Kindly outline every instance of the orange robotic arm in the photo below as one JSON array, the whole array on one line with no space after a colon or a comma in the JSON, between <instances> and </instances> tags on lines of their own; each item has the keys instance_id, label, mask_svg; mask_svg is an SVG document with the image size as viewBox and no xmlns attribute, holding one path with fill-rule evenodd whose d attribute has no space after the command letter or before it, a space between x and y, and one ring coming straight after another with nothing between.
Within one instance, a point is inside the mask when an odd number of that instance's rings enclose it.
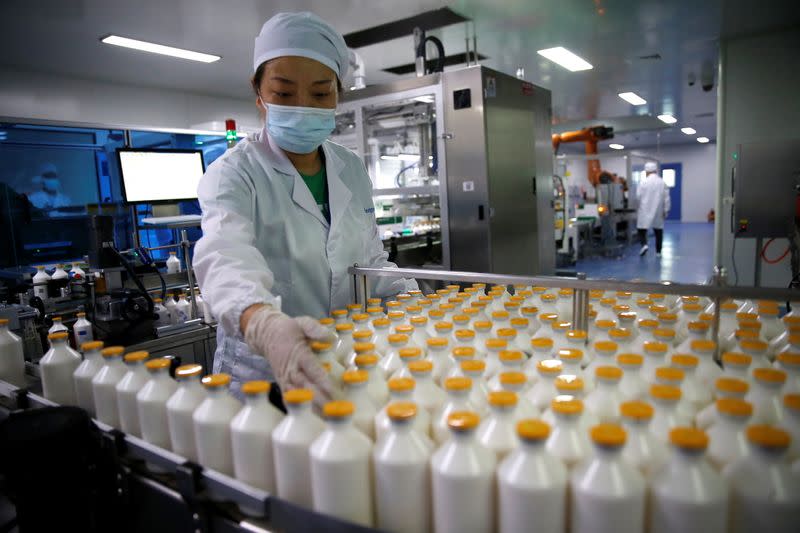
<instances>
[{"instance_id":1,"label":"orange robotic arm","mask_svg":"<svg viewBox=\"0 0 800 533\"><path fill-rule=\"evenodd\" d=\"M580 142L585 142L585 151L587 155L598 154L597 143L602 140L613 139L613 128L602 126L594 126L579 130L561 133L552 135L552 140L554 152L558 152L558 149L561 143ZM601 172L601 167L598 160L588 160L588 180L594 187L599 183L599 179Z\"/></svg>"}]
</instances>

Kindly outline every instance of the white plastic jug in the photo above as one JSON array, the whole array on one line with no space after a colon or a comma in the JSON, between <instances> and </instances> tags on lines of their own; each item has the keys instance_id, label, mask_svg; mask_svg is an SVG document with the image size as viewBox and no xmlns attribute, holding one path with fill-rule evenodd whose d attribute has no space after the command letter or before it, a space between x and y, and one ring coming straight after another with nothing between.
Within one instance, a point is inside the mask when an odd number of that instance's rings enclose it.
<instances>
[{"instance_id":1,"label":"white plastic jug","mask_svg":"<svg viewBox=\"0 0 800 533\"><path fill-rule=\"evenodd\" d=\"M636 468L647 478L659 470L667 459L668 453L666 444L659 440L650 432L649 428L654 412L653 406L643 401L630 401L623 403L620 407L620 412L622 416L622 424L627 433L626 443L622 453L624 459Z\"/></svg>"},{"instance_id":2,"label":"white plastic jug","mask_svg":"<svg viewBox=\"0 0 800 533\"><path fill-rule=\"evenodd\" d=\"M200 381L202 366L198 364L186 364L178 367L175 371L175 376L177 383L177 388L167 401L166 405L167 417L171 448L174 452L192 461L198 462L197 448L195 438L193 416L194 410L207 398L207 393Z\"/></svg>"},{"instance_id":3,"label":"white plastic jug","mask_svg":"<svg viewBox=\"0 0 800 533\"><path fill-rule=\"evenodd\" d=\"M193 413L193 420L196 445L200 464L229 476L234 477L230 423L241 408L241 403L229 394L230 375L222 373L206 375L201 381L207 392L207 396Z\"/></svg>"},{"instance_id":4,"label":"white plastic jug","mask_svg":"<svg viewBox=\"0 0 800 533\"><path fill-rule=\"evenodd\" d=\"M751 420L753 410L752 405L742 399L734 398L723 398L716 401L715 405L717 413L713 424L708 429L708 435L710 439L710 445L708 451L708 457L712 464L720 471L729 464L736 461L740 457L749 452L746 435L746 429Z\"/></svg>"},{"instance_id":5,"label":"white plastic jug","mask_svg":"<svg viewBox=\"0 0 800 533\"><path fill-rule=\"evenodd\" d=\"M83 354L83 360L74 372L73 377L75 383L76 397L78 406L84 408L93 418L96 415L92 381L95 376L104 365L101 353L104 345L102 341L91 341L84 343L81 347Z\"/></svg>"},{"instance_id":6,"label":"white plastic jug","mask_svg":"<svg viewBox=\"0 0 800 533\"><path fill-rule=\"evenodd\" d=\"M119 346L112 346L102 349L101 353L103 364L92 380L92 384L94 403L94 411L98 420L115 428L120 429L119 412L116 390L116 386L128 371L123 362L124 347Z\"/></svg>"},{"instance_id":7,"label":"white plastic jug","mask_svg":"<svg viewBox=\"0 0 800 533\"><path fill-rule=\"evenodd\" d=\"M138 393L149 379L145 363L149 357L149 353L145 351L136 351L125 355L123 359L126 369L126 373L116 385L117 401L119 412L120 429L125 432L141 438L141 427L136 397Z\"/></svg>"},{"instance_id":8,"label":"white plastic jug","mask_svg":"<svg viewBox=\"0 0 800 533\"><path fill-rule=\"evenodd\" d=\"M171 360L167 358L157 358L147 362L145 366L150 376L148 380L136 395L142 438L148 442L165 449L170 450L171 446L167 413L167 402L177 389L177 384L169 373Z\"/></svg>"},{"instance_id":9,"label":"white plastic jug","mask_svg":"<svg viewBox=\"0 0 800 533\"><path fill-rule=\"evenodd\" d=\"M77 398L73 374L82 361L79 353L68 346L68 332L49 333L50 348L39 362L43 393L45 398L61 405L77 405Z\"/></svg>"}]
</instances>

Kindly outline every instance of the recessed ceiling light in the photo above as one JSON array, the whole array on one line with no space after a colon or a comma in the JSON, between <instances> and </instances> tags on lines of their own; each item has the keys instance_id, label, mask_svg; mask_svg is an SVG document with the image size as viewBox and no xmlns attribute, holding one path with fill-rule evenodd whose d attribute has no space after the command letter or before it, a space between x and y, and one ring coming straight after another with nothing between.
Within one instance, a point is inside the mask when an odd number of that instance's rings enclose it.
<instances>
[{"instance_id":1,"label":"recessed ceiling light","mask_svg":"<svg viewBox=\"0 0 800 533\"><path fill-rule=\"evenodd\" d=\"M103 43L137 50L206 63L212 63L222 58L219 56L192 51L158 44L144 41L127 38L114 35L110 35L101 39Z\"/></svg>"},{"instance_id":2,"label":"recessed ceiling light","mask_svg":"<svg viewBox=\"0 0 800 533\"><path fill-rule=\"evenodd\" d=\"M697 142L702 143L707 143L709 142L709 138L707 137L698 137L697 140Z\"/></svg>"},{"instance_id":3,"label":"recessed ceiling light","mask_svg":"<svg viewBox=\"0 0 800 533\"><path fill-rule=\"evenodd\" d=\"M612 143L608 145L611 149L620 150L624 149L624 145L623 145L616 143Z\"/></svg>"},{"instance_id":4,"label":"recessed ceiling light","mask_svg":"<svg viewBox=\"0 0 800 533\"><path fill-rule=\"evenodd\" d=\"M658 115L658 119L667 124L672 124L677 122L677 118L671 115L667 114L661 114L663 115Z\"/></svg>"},{"instance_id":5,"label":"recessed ceiling light","mask_svg":"<svg viewBox=\"0 0 800 533\"><path fill-rule=\"evenodd\" d=\"M693 135L696 134L696 130L693 128L689 127L685 127L680 130L685 134L689 135Z\"/></svg>"},{"instance_id":6,"label":"recessed ceiling light","mask_svg":"<svg viewBox=\"0 0 800 533\"><path fill-rule=\"evenodd\" d=\"M624 92L617 94L620 98L633 105L643 105L648 102L635 93L633 92Z\"/></svg>"},{"instance_id":7,"label":"recessed ceiling light","mask_svg":"<svg viewBox=\"0 0 800 533\"><path fill-rule=\"evenodd\" d=\"M587 70L594 68L590 63L563 47L554 47L537 51L537 53L572 72Z\"/></svg>"}]
</instances>

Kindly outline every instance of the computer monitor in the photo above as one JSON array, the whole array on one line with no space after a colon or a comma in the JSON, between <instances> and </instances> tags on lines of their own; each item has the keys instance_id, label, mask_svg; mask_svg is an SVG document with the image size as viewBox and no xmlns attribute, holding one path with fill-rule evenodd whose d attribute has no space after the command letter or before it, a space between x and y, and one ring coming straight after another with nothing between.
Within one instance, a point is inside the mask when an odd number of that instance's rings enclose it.
<instances>
[{"instance_id":1,"label":"computer monitor","mask_svg":"<svg viewBox=\"0 0 800 533\"><path fill-rule=\"evenodd\" d=\"M197 189L199 182L205 171L202 150L166 149L140 149L118 148L117 153L124 197L127 203L161 203L197 199Z\"/></svg>"}]
</instances>

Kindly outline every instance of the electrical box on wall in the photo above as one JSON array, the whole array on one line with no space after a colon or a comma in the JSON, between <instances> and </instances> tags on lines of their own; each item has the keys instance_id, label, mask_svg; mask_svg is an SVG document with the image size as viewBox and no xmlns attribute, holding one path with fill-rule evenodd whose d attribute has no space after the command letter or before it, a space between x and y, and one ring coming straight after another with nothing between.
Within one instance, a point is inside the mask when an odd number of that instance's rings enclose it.
<instances>
[{"instance_id":1,"label":"electrical box on wall","mask_svg":"<svg viewBox=\"0 0 800 533\"><path fill-rule=\"evenodd\" d=\"M731 221L732 231L737 237L767 238L780 237L787 237L793 234L800 187L800 139L752 143L737 145L736 158L732 183L734 199L733 216Z\"/></svg>"}]
</instances>

